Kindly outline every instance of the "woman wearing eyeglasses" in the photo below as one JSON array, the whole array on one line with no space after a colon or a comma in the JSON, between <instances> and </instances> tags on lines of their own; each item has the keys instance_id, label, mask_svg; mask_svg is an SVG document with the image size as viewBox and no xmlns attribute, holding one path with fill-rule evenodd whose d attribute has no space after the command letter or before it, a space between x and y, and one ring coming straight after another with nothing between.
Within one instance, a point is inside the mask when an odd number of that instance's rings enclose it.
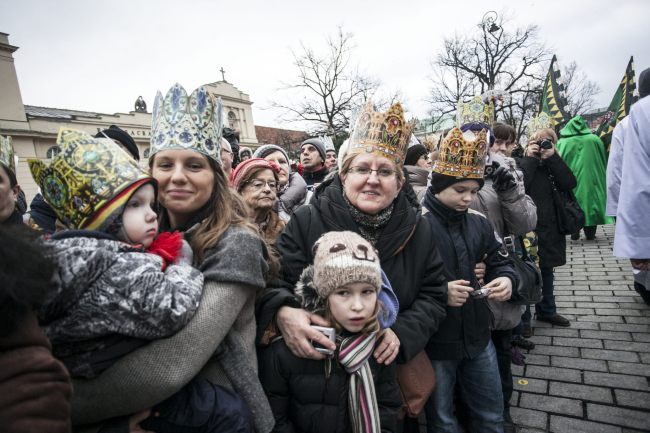
<instances>
[{"instance_id":1,"label":"woman wearing eyeglasses","mask_svg":"<svg viewBox=\"0 0 650 433\"><path fill-rule=\"evenodd\" d=\"M280 169L276 163L260 158L253 158L245 161L236 167L231 176L231 183L247 204L251 213L252 218L257 226L263 238L271 245L275 244L277 238L283 229L285 224L276 211L278 184L278 176Z\"/></svg>"},{"instance_id":2,"label":"woman wearing eyeglasses","mask_svg":"<svg viewBox=\"0 0 650 433\"><path fill-rule=\"evenodd\" d=\"M402 188L405 184L403 169L404 158L410 135L410 127L404 119L401 104L395 104L385 113L375 112L370 105L366 106L356 123L349 141L349 150L340 167L340 172L318 186L310 203L296 211L278 240L276 245L282 261L282 284L269 288L259 300L257 309L259 342L265 346L279 331L292 352L301 358L323 359L324 355L314 349L312 342L334 351L336 346L321 333L309 325L331 326L324 318L301 309L293 290L304 268L313 263L312 247L318 238L326 232L351 230L358 233L372 244L378 252L382 268L390 281L399 301L399 311L395 325L383 331L373 355L379 363L388 364L393 362L404 363L423 350L430 336L435 333L445 316L446 284L442 271L442 262L429 226L422 218L418 203Z\"/></svg>"}]
</instances>

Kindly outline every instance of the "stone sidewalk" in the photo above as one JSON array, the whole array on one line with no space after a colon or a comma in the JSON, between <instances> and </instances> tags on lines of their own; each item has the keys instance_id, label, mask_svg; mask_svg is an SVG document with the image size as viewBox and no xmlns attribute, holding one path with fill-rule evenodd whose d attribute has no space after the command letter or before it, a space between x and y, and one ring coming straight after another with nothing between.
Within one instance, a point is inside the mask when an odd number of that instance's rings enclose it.
<instances>
[{"instance_id":1,"label":"stone sidewalk","mask_svg":"<svg viewBox=\"0 0 650 433\"><path fill-rule=\"evenodd\" d=\"M553 327L549 324L533 321L535 349L529 352L525 351L526 363L524 367L513 366L515 392L512 398L511 414L523 433L555 432L616 433L650 431L650 309L634 291L629 261L612 257L614 226L600 226L595 241L572 241L567 237L567 264L555 270L555 293L559 313L571 320L571 328Z\"/></svg>"}]
</instances>

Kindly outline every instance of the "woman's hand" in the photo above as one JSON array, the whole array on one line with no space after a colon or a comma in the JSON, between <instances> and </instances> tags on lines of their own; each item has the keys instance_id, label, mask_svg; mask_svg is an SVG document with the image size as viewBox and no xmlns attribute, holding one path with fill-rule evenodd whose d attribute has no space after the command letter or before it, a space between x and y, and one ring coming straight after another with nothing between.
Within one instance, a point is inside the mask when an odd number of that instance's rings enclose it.
<instances>
[{"instance_id":1,"label":"woman's hand","mask_svg":"<svg viewBox=\"0 0 650 433\"><path fill-rule=\"evenodd\" d=\"M452 307L459 307L463 305L467 300L469 296L469 293L475 290L469 286L470 282L465 280L456 280L454 281L448 282L448 305Z\"/></svg>"},{"instance_id":2,"label":"woman's hand","mask_svg":"<svg viewBox=\"0 0 650 433\"><path fill-rule=\"evenodd\" d=\"M285 306L280 308L277 314L276 322L288 347L294 355L303 358L318 360L324 359L325 355L315 350L312 344L312 341L317 343L326 348L332 350L336 349L335 343L328 339L324 334L310 326L312 323L319 326L331 326L328 321L318 315L310 313L302 309Z\"/></svg>"},{"instance_id":3,"label":"woman's hand","mask_svg":"<svg viewBox=\"0 0 650 433\"><path fill-rule=\"evenodd\" d=\"M475 275L478 281L480 282L485 278L486 270L486 266L485 262L477 262L475 266Z\"/></svg>"},{"instance_id":4,"label":"woman's hand","mask_svg":"<svg viewBox=\"0 0 650 433\"><path fill-rule=\"evenodd\" d=\"M486 285L484 287L491 290L487 298L497 301L506 301L510 299L512 292L512 281L507 277L499 277L496 278Z\"/></svg>"},{"instance_id":5,"label":"woman's hand","mask_svg":"<svg viewBox=\"0 0 650 433\"><path fill-rule=\"evenodd\" d=\"M129 433L154 433L150 431L145 430L140 427L140 423L151 415L151 411L152 410L148 409L141 412L135 414L129 417Z\"/></svg>"},{"instance_id":6,"label":"woman's hand","mask_svg":"<svg viewBox=\"0 0 650 433\"><path fill-rule=\"evenodd\" d=\"M534 140L530 140L525 150L525 155L531 157L539 157L540 155L540 150L539 146L538 141Z\"/></svg>"},{"instance_id":7,"label":"woman's hand","mask_svg":"<svg viewBox=\"0 0 650 433\"><path fill-rule=\"evenodd\" d=\"M383 330L380 334L381 342L374 351L374 356L379 364L389 365L394 361L398 354L400 346L400 340L392 330L389 328Z\"/></svg>"}]
</instances>

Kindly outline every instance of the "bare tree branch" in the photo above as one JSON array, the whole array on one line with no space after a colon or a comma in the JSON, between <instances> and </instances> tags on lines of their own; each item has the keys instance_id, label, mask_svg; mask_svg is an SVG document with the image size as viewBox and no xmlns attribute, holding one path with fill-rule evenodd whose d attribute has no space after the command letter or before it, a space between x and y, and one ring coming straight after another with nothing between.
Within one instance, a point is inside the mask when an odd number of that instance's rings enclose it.
<instances>
[{"instance_id":1,"label":"bare tree branch","mask_svg":"<svg viewBox=\"0 0 650 433\"><path fill-rule=\"evenodd\" d=\"M358 68L350 66L351 54L353 47L351 33L345 33L340 26L335 37L327 39L327 49L325 54L318 54L312 49L302 44L299 52L293 52L294 62L298 72L296 81L288 84L283 83L283 89L292 91L300 97L300 101L274 102L271 106L284 110L283 121L304 121L312 124L314 133L333 135L341 135L349 125L351 113L364 103L368 96L374 93L378 86L377 82L359 73Z\"/></svg>"}]
</instances>

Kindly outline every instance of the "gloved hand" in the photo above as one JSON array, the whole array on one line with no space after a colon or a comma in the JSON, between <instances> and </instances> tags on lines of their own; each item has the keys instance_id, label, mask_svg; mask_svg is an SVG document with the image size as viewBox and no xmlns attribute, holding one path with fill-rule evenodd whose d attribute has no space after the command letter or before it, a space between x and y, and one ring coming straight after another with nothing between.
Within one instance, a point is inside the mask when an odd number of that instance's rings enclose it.
<instances>
[{"instance_id":1,"label":"gloved hand","mask_svg":"<svg viewBox=\"0 0 650 433\"><path fill-rule=\"evenodd\" d=\"M501 166L493 173L493 186L494 190L498 192L503 192L515 188L517 184L513 174L512 174L507 167Z\"/></svg>"}]
</instances>

